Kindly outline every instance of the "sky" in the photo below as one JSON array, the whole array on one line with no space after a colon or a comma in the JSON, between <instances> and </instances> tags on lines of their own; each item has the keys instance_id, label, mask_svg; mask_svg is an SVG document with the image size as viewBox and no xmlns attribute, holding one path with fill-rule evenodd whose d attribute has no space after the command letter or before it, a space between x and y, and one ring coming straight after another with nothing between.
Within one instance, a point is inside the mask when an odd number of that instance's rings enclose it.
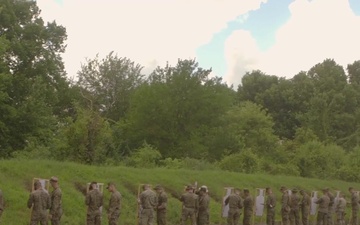
<instances>
[{"instance_id":1,"label":"sky","mask_svg":"<svg viewBox=\"0 0 360 225\"><path fill-rule=\"evenodd\" d=\"M258 69L267 74L290 78L302 71L306 71L329 57L345 68L349 64L360 59L360 0L37 0L38 5L42 11L41 15L45 21L55 21L67 29L67 49L63 56L65 67L69 77L75 77L86 59L92 59L98 54L101 59L113 51L121 57L127 57L144 66L143 73L148 74L158 66L163 66L168 62L174 66L178 59L196 59L200 67L213 69L212 76L222 77L224 81L235 86L241 83L242 76L247 72Z\"/></svg>"}]
</instances>

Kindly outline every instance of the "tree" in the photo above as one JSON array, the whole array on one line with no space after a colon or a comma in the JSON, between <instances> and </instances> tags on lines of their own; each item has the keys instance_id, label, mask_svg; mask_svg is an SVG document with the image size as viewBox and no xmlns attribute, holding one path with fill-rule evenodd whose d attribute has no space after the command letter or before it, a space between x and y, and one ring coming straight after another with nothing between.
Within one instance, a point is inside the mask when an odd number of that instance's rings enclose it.
<instances>
[{"instance_id":1,"label":"tree","mask_svg":"<svg viewBox=\"0 0 360 225\"><path fill-rule=\"evenodd\" d=\"M207 147L210 145L205 141L211 128L219 125L220 117L234 101L233 92L218 78L209 78L210 70L205 70L199 67L197 63L193 60L179 60L177 66L172 66L168 65L163 68L157 68L149 77L147 83L141 86L135 93L131 101L131 106L127 120L127 125L125 129L125 137L129 139L134 145L130 148L138 148L141 143L145 141L158 149L163 157L171 157L180 158L184 157L205 158L209 157Z\"/></svg>"},{"instance_id":2,"label":"tree","mask_svg":"<svg viewBox=\"0 0 360 225\"><path fill-rule=\"evenodd\" d=\"M240 152L244 149L249 149L260 157L265 156L271 156L276 147L278 142L278 138L274 134L273 126L274 124L272 118L266 114L266 112L258 105L251 102L244 102L239 106L235 106L228 111L225 116L225 126L228 133L237 143L236 148L232 149L231 153L235 153Z\"/></svg>"},{"instance_id":3,"label":"tree","mask_svg":"<svg viewBox=\"0 0 360 225\"><path fill-rule=\"evenodd\" d=\"M0 150L7 149L1 152L8 152L2 157L9 157L13 151L23 149L27 144L29 140L38 139L34 142L46 142L53 128L54 113L62 111L59 107L59 100L67 85L63 64L61 58L61 54L65 49L64 42L66 38L66 29L53 22L45 25L39 15L40 11L35 1L26 1L0 0L1 9L0 18L0 32L1 36L0 43L5 45L0 48L1 63L0 64L0 73L3 81L1 89L4 104L1 108L7 108L3 111L4 115L0 116L2 129L0 139L8 139L0 146Z\"/></svg>"},{"instance_id":4,"label":"tree","mask_svg":"<svg viewBox=\"0 0 360 225\"><path fill-rule=\"evenodd\" d=\"M101 111L103 116L115 122L124 117L127 111L128 111L130 99L135 89L141 85L143 81L143 76L141 72L142 67L138 64L136 64L129 59L119 57L112 52L105 57L105 58L101 60L96 55L95 59L89 60L84 64L78 73L79 77L77 84L79 86L89 93L94 101L93 103L97 110Z\"/></svg>"}]
</instances>

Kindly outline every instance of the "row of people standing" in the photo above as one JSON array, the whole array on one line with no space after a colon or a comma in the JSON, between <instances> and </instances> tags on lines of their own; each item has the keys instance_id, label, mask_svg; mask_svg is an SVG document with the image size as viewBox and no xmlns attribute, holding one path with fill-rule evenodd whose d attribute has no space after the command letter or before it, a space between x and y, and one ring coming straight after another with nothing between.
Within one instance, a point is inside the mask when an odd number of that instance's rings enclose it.
<instances>
[{"instance_id":1,"label":"row of people standing","mask_svg":"<svg viewBox=\"0 0 360 225\"><path fill-rule=\"evenodd\" d=\"M281 209L282 225L301 225L309 225L309 219L311 200L310 196L304 190L300 190L301 198L297 195L297 189L293 190L290 196L287 187L281 187L280 190L282 192L281 203ZM320 198L316 199L314 203L318 204L318 208L316 222L317 225L333 225L333 214L336 213L336 221L337 225L345 225L345 212L347 204L343 193L340 193L336 202L334 196L328 188L322 190L323 194ZM350 222L353 225L358 225L359 198L354 189L350 186L349 191L351 195L351 202L352 212ZM274 200L270 205L270 199L275 199L270 188L266 190L268 197L266 202L267 212L267 225L274 225L274 220L275 212L273 209L275 206ZM301 213L301 223L300 220L300 211Z\"/></svg>"}]
</instances>

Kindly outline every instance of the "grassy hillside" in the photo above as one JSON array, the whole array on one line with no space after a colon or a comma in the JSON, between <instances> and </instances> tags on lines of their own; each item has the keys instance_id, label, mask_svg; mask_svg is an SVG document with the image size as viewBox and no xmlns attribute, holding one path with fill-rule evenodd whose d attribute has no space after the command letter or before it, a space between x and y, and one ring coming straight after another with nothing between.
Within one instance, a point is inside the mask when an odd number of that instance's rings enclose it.
<instances>
[{"instance_id":1,"label":"grassy hillside","mask_svg":"<svg viewBox=\"0 0 360 225\"><path fill-rule=\"evenodd\" d=\"M160 184L164 186L169 196L169 205L168 216L169 224L178 224L180 216L181 205L177 198L182 192L185 185L193 183L197 181L199 185L207 185L211 196L211 224L225 224L225 220L221 216L221 200L224 193L224 187L233 187L248 188L254 193L256 188L273 187L275 193L280 198L279 187L283 185L290 187L304 188L308 190L318 190L324 187L344 191L349 199L347 189L350 185L359 188L359 184L339 181L329 181L294 177L259 175L250 175L219 171L204 171L156 169L138 169L122 167L99 167L82 165L66 162L44 161L6 160L0 162L0 188L3 192L6 203L6 207L2 219L2 224L11 225L27 225L30 217L30 210L25 207L31 188L32 178L49 178L53 176L58 176L60 180L60 185L63 192L63 199L64 215L62 221L62 225L85 225L86 208L84 202L84 196L82 192L88 182L94 181L106 183L112 181L116 183L119 190L123 196L123 208L119 224L127 225L136 224L137 195L139 184L148 183L155 185ZM109 193L104 189L105 205L108 205ZM105 213L103 213L103 224L107 224ZM265 216L261 217L255 220L265 220Z\"/></svg>"}]
</instances>

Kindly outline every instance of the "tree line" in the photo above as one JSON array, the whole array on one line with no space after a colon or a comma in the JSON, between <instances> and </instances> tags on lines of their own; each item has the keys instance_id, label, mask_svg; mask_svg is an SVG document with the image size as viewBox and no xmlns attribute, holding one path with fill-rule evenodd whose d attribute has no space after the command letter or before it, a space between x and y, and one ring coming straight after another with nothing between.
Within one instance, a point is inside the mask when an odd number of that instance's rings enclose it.
<instances>
[{"instance_id":1,"label":"tree line","mask_svg":"<svg viewBox=\"0 0 360 225\"><path fill-rule=\"evenodd\" d=\"M124 164L130 166L205 169L213 168L248 173L280 174L352 181L360 181L360 176L357 172L360 168L360 60L351 63L344 68L332 59L327 59L315 65L308 71L302 71L290 78L280 77L257 70L246 73L238 87L229 86L219 77L210 77L211 69L202 69L194 59L178 60L177 64L157 68L150 74L144 74L140 65L130 59L111 52L104 58L87 59L79 69L76 80L68 79L61 56L66 48L66 28L54 22L45 23L40 16L40 10L34 1L0 0L0 158L43 158L72 161L89 164Z\"/></svg>"}]
</instances>

